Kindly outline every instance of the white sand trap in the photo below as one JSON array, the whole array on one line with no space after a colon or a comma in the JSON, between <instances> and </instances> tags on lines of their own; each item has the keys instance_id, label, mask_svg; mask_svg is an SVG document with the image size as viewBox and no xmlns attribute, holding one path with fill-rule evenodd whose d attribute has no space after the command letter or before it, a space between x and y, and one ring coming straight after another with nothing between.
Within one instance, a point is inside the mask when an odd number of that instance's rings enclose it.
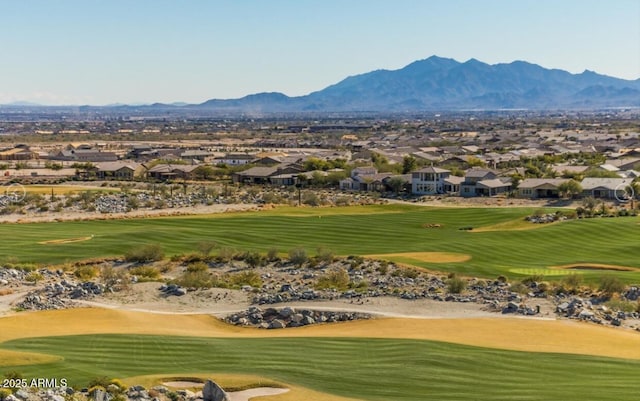
<instances>
[{"instance_id":1,"label":"white sand trap","mask_svg":"<svg viewBox=\"0 0 640 401\"><path fill-rule=\"evenodd\" d=\"M233 392L227 392L230 401L249 401L255 397L276 395L288 392L290 390L285 388L263 387L258 387L246 390ZM196 388L203 387L204 384L200 382L184 381L170 381L162 383L162 384L168 387L177 388Z\"/></svg>"},{"instance_id":2,"label":"white sand trap","mask_svg":"<svg viewBox=\"0 0 640 401\"><path fill-rule=\"evenodd\" d=\"M285 388L261 387L257 388L235 392L228 392L229 400L232 401L248 401L255 397L264 396L276 395L288 392L290 390Z\"/></svg>"}]
</instances>

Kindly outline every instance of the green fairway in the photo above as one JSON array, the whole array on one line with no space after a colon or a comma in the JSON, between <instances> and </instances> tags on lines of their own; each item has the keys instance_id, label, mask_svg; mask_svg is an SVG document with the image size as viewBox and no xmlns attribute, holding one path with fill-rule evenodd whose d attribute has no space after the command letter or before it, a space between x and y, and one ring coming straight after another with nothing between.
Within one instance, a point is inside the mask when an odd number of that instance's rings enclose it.
<instances>
[{"instance_id":1,"label":"green fairway","mask_svg":"<svg viewBox=\"0 0 640 401\"><path fill-rule=\"evenodd\" d=\"M13 367L27 377L47 377L68 378L71 384L84 385L92 378L102 376L123 378L137 375L215 372L254 374L328 393L370 400L554 400L635 400L640 389L637 379L640 361L558 354L529 353L480 348L428 341L365 339L284 338L276 339L232 339L127 335L85 335L14 340L3 344L3 348L60 355L64 361L40 365Z\"/></svg>"},{"instance_id":2,"label":"green fairway","mask_svg":"<svg viewBox=\"0 0 640 401\"><path fill-rule=\"evenodd\" d=\"M361 255L412 252L448 252L470 255L471 259L464 262L431 264L425 260L414 263L419 266L491 278L501 274L521 278L526 271L574 263L595 263L639 267L640 241L640 218L634 217L568 221L528 230L495 230L502 223L508 226L532 213L533 209L513 208L430 208L405 205L330 208L288 208L262 212L234 213L221 215L115 220L0 225L0 255L26 262L55 263L102 256L119 256L135 245L159 242L168 254L196 251L198 242L210 240L224 246L265 251L273 247L283 252L301 245L313 254L318 246L326 247L341 255ZM592 278L607 274L615 274L628 282L637 281L639 272L609 272L580 270L576 272ZM483 228L491 225L494 230L479 232L460 230L465 227ZM90 238L90 240L56 243L60 239ZM425 224L438 224L440 228L425 228ZM402 261L401 255L389 259Z\"/></svg>"}]
</instances>

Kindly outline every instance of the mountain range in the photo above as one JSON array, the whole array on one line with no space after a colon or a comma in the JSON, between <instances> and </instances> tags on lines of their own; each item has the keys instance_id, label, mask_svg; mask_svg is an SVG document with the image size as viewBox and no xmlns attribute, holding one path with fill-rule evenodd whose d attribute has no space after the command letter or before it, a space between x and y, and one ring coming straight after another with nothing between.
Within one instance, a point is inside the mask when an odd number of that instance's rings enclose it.
<instances>
[{"instance_id":1,"label":"mountain range","mask_svg":"<svg viewBox=\"0 0 640 401\"><path fill-rule=\"evenodd\" d=\"M260 93L233 100L212 99L197 106L229 111L260 112L305 112L340 112L355 111L392 112L435 110L459 110L532 109L536 110L561 109L592 109L640 106L640 80L625 80L598 74L587 70L579 74L573 74L559 69L549 69L523 61L515 61L511 63L490 65L474 59L462 63L452 59L433 56L423 60L416 61L398 70L378 70L349 77L333 85L305 96L289 97L281 93Z\"/></svg>"},{"instance_id":2,"label":"mountain range","mask_svg":"<svg viewBox=\"0 0 640 401\"><path fill-rule=\"evenodd\" d=\"M562 70L544 68L538 65L522 61L492 65L473 59L463 62L448 58L433 56L412 63L398 70L377 70L349 77L335 84L304 96L291 97L277 92L252 94L238 99L212 99L200 104L173 103L169 104L156 103L145 106L111 105L115 109L130 108L161 111L185 111L199 113L245 114L294 113L308 112L317 113L371 112L375 113L472 110L497 110L506 109L551 110L567 109L590 110L594 109L640 107L640 80L626 80L599 74L586 70L578 75Z\"/></svg>"}]
</instances>

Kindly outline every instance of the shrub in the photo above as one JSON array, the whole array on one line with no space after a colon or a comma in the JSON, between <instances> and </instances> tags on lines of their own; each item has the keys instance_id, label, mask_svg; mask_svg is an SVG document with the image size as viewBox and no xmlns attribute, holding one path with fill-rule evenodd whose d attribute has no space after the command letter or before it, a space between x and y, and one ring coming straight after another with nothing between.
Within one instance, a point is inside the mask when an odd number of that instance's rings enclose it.
<instances>
[{"instance_id":1,"label":"shrub","mask_svg":"<svg viewBox=\"0 0 640 401\"><path fill-rule=\"evenodd\" d=\"M316 258L319 262L329 263L333 262L335 257L334 253L330 249L323 247L318 247L317 251Z\"/></svg>"},{"instance_id":2,"label":"shrub","mask_svg":"<svg viewBox=\"0 0 640 401\"><path fill-rule=\"evenodd\" d=\"M246 271L238 273L229 275L226 278L231 288L239 288L246 285L257 288L262 287L263 282L259 274L253 271Z\"/></svg>"},{"instance_id":3,"label":"shrub","mask_svg":"<svg viewBox=\"0 0 640 401\"><path fill-rule=\"evenodd\" d=\"M214 286L211 274L206 271L187 271L174 280L175 284L185 287L190 288L210 288Z\"/></svg>"},{"instance_id":4,"label":"shrub","mask_svg":"<svg viewBox=\"0 0 640 401\"><path fill-rule=\"evenodd\" d=\"M624 283L614 276L604 276L600 278L600 283L599 290L602 291L605 296L609 298L615 294L624 291L625 287Z\"/></svg>"},{"instance_id":5,"label":"shrub","mask_svg":"<svg viewBox=\"0 0 640 401\"><path fill-rule=\"evenodd\" d=\"M310 192L305 192L302 198L302 202L307 205L312 206L319 206L321 205L321 201L319 197L313 192L308 191Z\"/></svg>"},{"instance_id":6,"label":"shrub","mask_svg":"<svg viewBox=\"0 0 640 401\"><path fill-rule=\"evenodd\" d=\"M111 266L104 266L100 272L100 276L105 285L112 288L116 286L120 289L125 289L128 285L128 277L127 272L123 269L116 269Z\"/></svg>"},{"instance_id":7,"label":"shrub","mask_svg":"<svg viewBox=\"0 0 640 401\"><path fill-rule=\"evenodd\" d=\"M249 251L244 254L244 260L250 268L255 268L263 265L265 261L265 259L259 252L255 251Z\"/></svg>"},{"instance_id":8,"label":"shrub","mask_svg":"<svg viewBox=\"0 0 640 401\"><path fill-rule=\"evenodd\" d=\"M130 262L145 263L162 260L164 257L164 253L162 249L159 245L155 244L147 244L132 249L125 253L124 257L126 261Z\"/></svg>"},{"instance_id":9,"label":"shrub","mask_svg":"<svg viewBox=\"0 0 640 401\"><path fill-rule=\"evenodd\" d=\"M40 272L36 271L31 271L25 278L25 280L29 282L36 283L44 279L43 275Z\"/></svg>"},{"instance_id":10,"label":"shrub","mask_svg":"<svg viewBox=\"0 0 640 401\"><path fill-rule=\"evenodd\" d=\"M202 241L197 244L197 248L200 253L201 253L204 258L208 257L213 250L213 249L217 247L216 243L212 241Z\"/></svg>"},{"instance_id":11,"label":"shrub","mask_svg":"<svg viewBox=\"0 0 640 401\"><path fill-rule=\"evenodd\" d=\"M350 262L351 268L354 269L359 268L364 262L364 258L361 256L349 256L348 259Z\"/></svg>"},{"instance_id":12,"label":"shrub","mask_svg":"<svg viewBox=\"0 0 640 401\"><path fill-rule=\"evenodd\" d=\"M154 280L160 278L160 271L156 268L152 266L138 266L130 269L130 274L137 276L145 280Z\"/></svg>"},{"instance_id":13,"label":"shrub","mask_svg":"<svg viewBox=\"0 0 640 401\"><path fill-rule=\"evenodd\" d=\"M279 259L279 253L277 249L278 248L271 247L267 252L267 257L266 255L267 260L271 262L278 261Z\"/></svg>"},{"instance_id":14,"label":"shrub","mask_svg":"<svg viewBox=\"0 0 640 401\"><path fill-rule=\"evenodd\" d=\"M298 248L294 248L289 251L289 258L290 262L299 267L303 267L301 266L308 261L308 257L307 253L305 249L301 247L296 247Z\"/></svg>"},{"instance_id":15,"label":"shrub","mask_svg":"<svg viewBox=\"0 0 640 401\"><path fill-rule=\"evenodd\" d=\"M515 292L519 294L526 294L529 290L528 284L524 283L524 281L520 282L513 283L510 287L510 291Z\"/></svg>"},{"instance_id":16,"label":"shrub","mask_svg":"<svg viewBox=\"0 0 640 401\"><path fill-rule=\"evenodd\" d=\"M446 283L447 291L452 294L460 294L466 287L466 282L462 279L459 278L455 276L454 276L450 278L449 278Z\"/></svg>"},{"instance_id":17,"label":"shrub","mask_svg":"<svg viewBox=\"0 0 640 401\"><path fill-rule=\"evenodd\" d=\"M539 274L535 274L530 276L529 276L522 279L521 282L521 283L525 285L529 285L533 283L537 283L543 281L544 279L544 275Z\"/></svg>"},{"instance_id":18,"label":"shrub","mask_svg":"<svg viewBox=\"0 0 640 401\"><path fill-rule=\"evenodd\" d=\"M202 272L207 272L209 268L207 264L200 262L195 262L197 263L192 263L187 266L186 271L191 273Z\"/></svg>"},{"instance_id":19,"label":"shrub","mask_svg":"<svg viewBox=\"0 0 640 401\"><path fill-rule=\"evenodd\" d=\"M236 250L230 247L221 247L218 251L218 253L216 259L220 262L227 263L234 259L234 258L236 254Z\"/></svg>"},{"instance_id":20,"label":"shrub","mask_svg":"<svg viewBox=\"0 0 640 401\"><path fill-rule=\"evenodd\" d=\"M95 266L88 265L84 265L76 268L74 272L74 276L83 281L87 281L90 280L95 277L98 273L98 268Z\"/></svg>"},{"instance_id":21,"label":"shrub","mask_svg":"<svg viewBox=\"0 0 640 401\"><path fill-rule=\"evenodd\" d=\"M385 275L388 273L389 267L389 262L385 260L380 260L379 263L377 270L381 275Z\"/></svg>"},{"instance_id":22,"label":"shrub","mask_svg":"<svg viewBox=\"0 0 640 401\"><path fill-rule=\"evenodd\" d=\"M638 307L638 303L629 301L623 300L617 297L612 298L604 304L610 309L616 311L621 311L629 313L636 312Z\"/></svg>"},{"instance_id":23,"label":"shrub","mask_svg":"<svg viewBox=\"0 0 640 401\"><path fill-rule=\"evenodd\" d=\"M582 275L575 273L573 273L566 276L562 279L560 283L564 290L568 292L573 294L577 293L581 285L582 285L583 279Z\"/></svg>"},{"instance_id":24,"label":"shrub","mask_svg":"<svg viewBox=\"0 0 640 401\"><path fill-rule=\"evenodd\" d=\"M326 273L318 278L316 284L316 289L330 289L345 290L349 287L350 279L347 271L342 268L338 268Z\"/></svg>"}]
</instances>

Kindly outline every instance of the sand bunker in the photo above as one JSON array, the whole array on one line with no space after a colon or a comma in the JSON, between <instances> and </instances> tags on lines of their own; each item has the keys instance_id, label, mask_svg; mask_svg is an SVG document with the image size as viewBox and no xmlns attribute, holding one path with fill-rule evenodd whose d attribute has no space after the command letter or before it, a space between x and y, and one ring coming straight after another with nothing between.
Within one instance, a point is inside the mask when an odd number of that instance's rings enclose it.
<instances>
[{"instance_id":1,"label":"sand bunker","mask_svg":"<svg viewBox=\"0 0 640 401\"><path fill-rule=\"evenodd\" d=\"M640 271L640 269L632 267L615 265L604 264L588 263L575 263L577 264L572 264L556 266L552 266L551 269L574 270L591 270L614 271Z\"/></svg>"},{"instance_id":2,"label":"sand bunker","mask_svg":"<svg viewBox=\"0 0 640 401\"><path fill-rule=\"evenodd\" d=\"M78 242L87 241L93 238L93 236L89 236L85 237L81 237L64 239L60 239L50 240L38 242L38 244L49 245L65 244L70 243Z\"/></svg>"},{"instance_id":3,"label":"sand bunker","mask_svg":"<svg viewBox=\"0 0 640 401\"><path fill-rule=\"evenodd\" d=\"M398 258L409 259L421 262L434 263L456 263L465 262L471 259L471 256L465 254L446 252L408 252L404 253L395 253L371 255L367 255L367 257L372 258L388 259L389 258Z\"/></svg>"},{"instance_id":4,"label":"sand bunker","mask_svg":"<svg viewBox=\"0 0 640 401\"><path fill-rule=\"evenodd\" d=\"M289 391L289 389L272 387L258 387L240 391L228 391L227 394L230 401L247 401L256 397L276 395L285 393ZM189 381L170 381L162 383L166 387L186 389L191 388L201 388L205 385L201 382Z\"/></svg>"}]
</instances>

